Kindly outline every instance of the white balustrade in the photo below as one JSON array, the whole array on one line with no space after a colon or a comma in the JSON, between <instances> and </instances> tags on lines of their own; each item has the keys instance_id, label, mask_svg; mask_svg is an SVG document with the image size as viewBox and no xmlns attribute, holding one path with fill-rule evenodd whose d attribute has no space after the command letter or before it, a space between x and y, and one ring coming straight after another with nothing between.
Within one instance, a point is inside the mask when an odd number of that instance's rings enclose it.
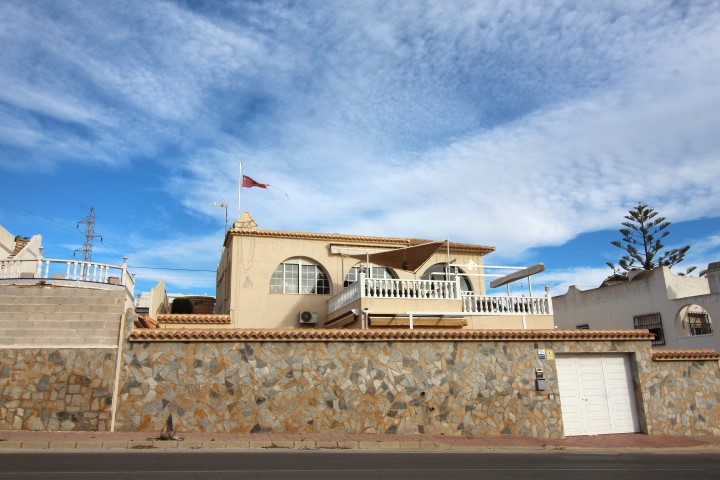
<instances>
[{"instance_id":1,"label":"white balustrade","mask_svg":"<svg viewBox=\"0 0 720 480\"><path fill-rule=\"evenodd\" d=\"M20 276L22 261L14 260L2 260L0 263L0 278L15 278Z\"/></svg>"},{"instance_id":2,"label":"white balustrade","mask_svg":"<svg viewBox=\"0 0 720 480\"><path fill-rule=\"evenodd\" d=\"M467 295L463 297L463 311L471 313L485 313L491 315L516 315L520 314L539 315L548 315L552 314L552 301L550 297L532 297Z\"/></svg>"},{"instance_id":3,"label":"white balustrade","mask_svg":"<svg viewBox=\"0 0 720 480\"><path fill-rule=\"evenodd\" d=\"M421 280L367 278L361 273L358 281L350 285L328 300L328 313L334 313L349 304L362 298L397 299L444 299L459 300L461 296L459 281Z\"/></svg>"},{"instance_id":4,"label":"white balustrade","mask_svg":"<svg viewBox=\"0 0 720 480\"><path fill-rule=\"evenodd\" d=\"M36 278L50 278L101 283L109 283L111 273L115 273L121 285L125 285L130 291L134 293L134 277L127 272L126 260L121 266L74 260L64 260L40 258L36 260L0 260L0 278L20 278L23 271L22 262L33 262L34 266L30 272Z\"/></svg>"},{"instance_id":5,"label":"white balustrade","mask_svg":"<svg viewBox=\"0 0 720 480\"><path fill-rule=\"evenodd\" d=\"M424 280L380 279L366 278L364 284L363 293L362 297L375 298L425 299L460 299L460 290L457 281Z\"/></svg>"},{"instance_id":6,"label":"white balustrade","mask_svg":"<svg viewBox=\"0 0 720 480\"><path fill-rule=\"evenodd\" d=\"M330 314L335 312L347 305L361 298L361 293L360 282L355 282L342 290L342 291L332 297L328 301L328 313Z\"/></svg>"}]
</instances>

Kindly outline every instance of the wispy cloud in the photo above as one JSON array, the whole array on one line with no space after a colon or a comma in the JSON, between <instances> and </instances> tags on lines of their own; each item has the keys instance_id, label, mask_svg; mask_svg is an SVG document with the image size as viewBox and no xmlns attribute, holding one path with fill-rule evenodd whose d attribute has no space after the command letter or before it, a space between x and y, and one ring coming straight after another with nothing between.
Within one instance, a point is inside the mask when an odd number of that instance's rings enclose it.
<instances>
[{"instance_id":1,"label":"wispy cloud","mask_svg":"<svg viewBox=\"0 0 720 480\"><path fill-rule=\"evenodd\" d=\"M248 174L286 190L291 200L276 191L244 190L242 210L251 210L263 227L452 239L494 245L508 258L539 246L560 245L583 232L615 227L630 205L646 201L675 222L719 214L720 132L720 49L720 5L716 2L524 2L507 1L427 2L212 2L196 7L186 2L31 2L7 0L0 5L0 77L6 87L0 97L0 165L20 171L52 170L74 162L110 165L115 169L163 171L158 190L169 193L184 210L197 218L216 219L219 211L209 202L227 200L232 220L237 209L237 164L242 161ZM162 250L138 250L142 258L163 254Z\"/></svg>"}]
</instances>

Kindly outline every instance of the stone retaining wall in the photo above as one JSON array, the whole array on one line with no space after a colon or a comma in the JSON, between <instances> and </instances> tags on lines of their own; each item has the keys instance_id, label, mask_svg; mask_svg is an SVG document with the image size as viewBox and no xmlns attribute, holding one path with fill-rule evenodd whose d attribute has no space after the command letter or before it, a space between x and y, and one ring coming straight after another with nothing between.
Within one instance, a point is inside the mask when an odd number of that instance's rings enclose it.
<instances>
[{"instance_id":1,"label":"stone retaining wall","mask_svg":"<svg viewBox=\"0 0 720 480\"><path fill-rule=\"evenodd\" d=\"M544 438L562 438L564 428L554 359L540 358L538 349L551 350L557 355L576 353L626 353L630 356L641 430L649 434L720 435L720 370L716 357L670 353L653 354L648 340L630 336L614 339L565 338L563 332L513 335L488 333L458 336L458 340L444 340L427 332L397 334L398 340L382 340L383 334L374 333L370 341L355 333L326 340L127 341L123 345L115 430L160 432L171 414L178 432L243 432L334 433L521 434ZM0 430L111 430L116 349L16 349L0 349ZM548 390L535 391L535 368L544 368ZM417 340L423 335L434 340Z\"/></svg>"},{"instance_id":2,"label":"stone retaining wall","mask_svg":"<svg viewBox=\"0 0 720 480\"><path fill-rule=\"evenodd\" d=\"M110 427L113 388L116 364L116 349L1 349L0 354L0 430L99 431L108 431Z\"/></svg>"},{"instance_id":3,"label":"stone retaining wall","mask_svg":"<svg viewBox=\"0 0 720 480\"><path fill-rule=\"evenodd\" d=\"M641 428L645 433L694 434L719 434L720 379L717 361L697 362L689 361L653 362L648 340L606 341L355 341L131 342L124 352L125 372L122 380L116 429L160 431L171 414L177 431L230 432L344 433L517 434L559 439L564 434L554 360L540 360L537 349L548 349L557 353L604 352L628 352L631 358ZM549 388L542 393L535 390L535 368L544 368Z\"/></svg>"}]
</instances>

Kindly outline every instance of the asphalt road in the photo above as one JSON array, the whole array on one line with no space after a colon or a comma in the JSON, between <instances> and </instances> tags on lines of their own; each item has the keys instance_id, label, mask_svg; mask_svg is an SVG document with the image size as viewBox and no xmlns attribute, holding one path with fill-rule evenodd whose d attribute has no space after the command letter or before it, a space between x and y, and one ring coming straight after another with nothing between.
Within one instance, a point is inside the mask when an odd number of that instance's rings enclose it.
<instances>
[{"instance_id":1,"label":"asphalt road","mask_svg":"<svg viewBox=\"0 0 720 480\"><path fill-rule=\"evenodd\" d=\"M89 479L178 480L203 478L212 479L432 479L496 479L503 478L540 480L591 479L634 479L720 479L720 453L713 453L593 454L558 452L519 453L463 453L407 452L403 453L330 451L278 451L225 451L219 452L197 451L145 451L89 452L68 451L4 452L0 454L0 480L45 478L62 479Z\"/></svg>"}]
</instances>

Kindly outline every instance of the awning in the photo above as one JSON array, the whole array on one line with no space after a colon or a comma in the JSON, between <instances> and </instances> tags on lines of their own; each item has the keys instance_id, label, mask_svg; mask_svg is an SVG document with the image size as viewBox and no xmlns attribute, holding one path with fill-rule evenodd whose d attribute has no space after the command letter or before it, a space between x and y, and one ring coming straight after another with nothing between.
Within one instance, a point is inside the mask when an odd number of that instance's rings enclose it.
<instances>
[{"instance_id":1,"label":"awning","mask_svg":"<svg viewBox=\"0 0 720 480\"><path fill-rule=\"evenodd\" d=\"M371 253L352 255L350 257L362 260L368 260L374 264L412 272L416 272L433 255L442 247L446 245L446 241L437 241L410 247L402 248L375 253Z\"/></svg>"},{"instance_id":2,"label":"awning","mask_svg":"<svg viewBox=\"0 0 720 480\"><path fill-rule=\"evenodd\" d=\"M490 283L490 288L496 288L521 279L525 278L544 271L545 267L543 263L539 263L539 264L517 271L495 280Z\"/></svg>"}]
</instances>

